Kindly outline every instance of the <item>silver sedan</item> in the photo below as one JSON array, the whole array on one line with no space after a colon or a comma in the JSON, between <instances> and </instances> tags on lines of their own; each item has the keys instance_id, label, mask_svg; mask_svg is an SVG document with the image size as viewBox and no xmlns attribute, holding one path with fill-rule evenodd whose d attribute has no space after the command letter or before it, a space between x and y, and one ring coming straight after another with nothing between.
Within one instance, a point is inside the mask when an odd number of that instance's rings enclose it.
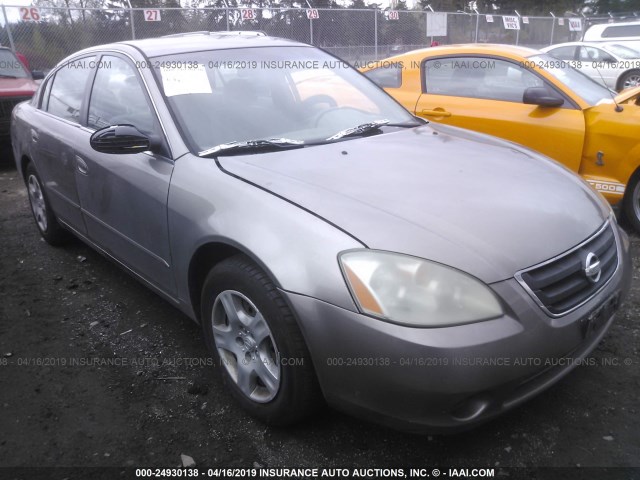
<instances>
[{"instance_id":1,"label":"silver sedan","mask_svg":"<svg viewBox=\"0 0 640 480\"><path fill-rule=\"evenodd\" d=\"M71 232L120 265L201 325L206 343L217 358L232 394L249 413L271 424L282 425L301 420L323 403L383 423L412 430L451 431L476 425L522 403L555 383L583 361L605 335L628 288L631 276L627 239L605 201L579 178L556 163L523 147L481 134L418 120L351 66L311 46L268 36L195 35L125 42L82 50L61 62L45 79L32 101L20 104L13 110L11 132L16 164L26 183L37 227L47 242L60 246Z\"/></svg>"},{"instance_id":2,"label":"silver sedan","mask_svg":"<svg viewBox=\"0 0 640 480\"><path fill-rule=\"evenodd\" d=\"M621 42L614 43L604 42L570 42L543 48L542 50L561 60L570 62L572 66L599 83L611 89L619 91L640 85L640 52Z\"/></svg>"}]
</instances>

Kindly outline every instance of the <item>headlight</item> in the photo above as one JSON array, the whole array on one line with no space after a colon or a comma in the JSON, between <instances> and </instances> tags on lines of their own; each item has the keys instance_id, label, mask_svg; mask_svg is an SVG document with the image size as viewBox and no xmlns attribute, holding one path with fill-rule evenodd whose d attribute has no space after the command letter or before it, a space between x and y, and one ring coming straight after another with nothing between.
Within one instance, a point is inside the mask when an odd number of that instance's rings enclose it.
<instances>
[{"instance_id":1,"label":"headlight","mask_svg":"<svg viewBox=\"0 0 640 480\"><path fill-rule=\"evenodd\" d=\"M458 270L433 262L405 255L371 250L358 250L341 253L339 259L348 285L360 309L364 313L392 321L409 325L427 327L446 326L481 321L501 316L503 311L495 295L485 284L473 277Z\"/></svg>"}]
</instances>

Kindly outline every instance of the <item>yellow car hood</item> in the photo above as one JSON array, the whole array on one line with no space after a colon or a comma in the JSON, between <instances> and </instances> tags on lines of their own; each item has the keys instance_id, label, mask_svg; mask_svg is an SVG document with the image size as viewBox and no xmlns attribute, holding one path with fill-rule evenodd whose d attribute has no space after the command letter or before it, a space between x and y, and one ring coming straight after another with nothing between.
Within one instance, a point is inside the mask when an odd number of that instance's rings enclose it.
<instances>
[{"instance_id":1,"label":"yellow car hood","mask_svg":"<svg viewBox=\"0 0 640 480\"><path fill-rule=\"evenodd\" d=\"M637 99L640 94L640 86L636 87L630 88L623 91L615 97L616 103L623 103L631 101Z\"/></svg>"}]
</instances>

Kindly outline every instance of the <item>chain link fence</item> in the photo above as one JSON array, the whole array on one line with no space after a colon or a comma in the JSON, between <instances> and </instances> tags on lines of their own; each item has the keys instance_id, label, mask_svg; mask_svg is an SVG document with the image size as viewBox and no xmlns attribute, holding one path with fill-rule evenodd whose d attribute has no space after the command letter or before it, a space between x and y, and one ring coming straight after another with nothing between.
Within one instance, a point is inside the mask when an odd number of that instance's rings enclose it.
<instances>
[{"instance_id":1,"label":"chain link fence","mask_svg":"<svg viewBox=\"0 0 640 480\"><path fill-rule=\"evenodd\" d=\"M262 31L269 35L287 38L322 47L348 62L357 63L383 58L434 44L451 44L477 42L514 44L537 48L566 41L579 40L586 29L593 24L610 21L609 17L580 19L580 30L576 30L576 20L557 17L506 17L495 15L363 9L239 8L160 8L136 9L36 7L2 6L1 18L0 43L26 56L32 69L48 70L66 56L83 48L106 43L199 31ZM514 20L519 28L513 28Z\"/></svg>"}]
</instances>

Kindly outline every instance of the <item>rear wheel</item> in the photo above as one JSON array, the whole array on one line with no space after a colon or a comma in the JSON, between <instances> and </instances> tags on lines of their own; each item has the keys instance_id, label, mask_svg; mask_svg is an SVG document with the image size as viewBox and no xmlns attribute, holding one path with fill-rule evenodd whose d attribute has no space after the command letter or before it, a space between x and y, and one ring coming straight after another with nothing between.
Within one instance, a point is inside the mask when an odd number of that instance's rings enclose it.
<instances>
[{"instance_id":1,"label":"rear wheel","mask_svg":"<svg viewBox=\"0 0 640 480\"><path fill-rule=\"evenodd\" d=\"M245 256L239 255L223 261L212 269L205 282L202 292L202 324L204 337L208 347L219 359L225 380L233 395L250 414L272 425L285 425L294 423L312 413L323 401L316 379L310 356L293 314L269 277Z\"/></svg>"},{"instance_id":2,"label":"rear wheel","mask_svg":"<svg viewBox=\"0 0 640 480\"><path fill-rule=\"evenodd\" d=\"M61 227L57 220L49 202L42 183L33 163L29 163L25 170L25 176L30 205L36 224L41 235L50 245L57 246L64 244L69 239L69 233Z\"/></svg>"},{"instance_id":3,"label":"rear wheel","mask_svg":"<svg viewBox=\"0 0 640 480\"><path fill-rule=\"evenodd\" d=\"M640 85L640 70L633 70L623 74L619 81L619 90L623 90L629 88L635 87Z\"/></svg>"}]
</instances>

